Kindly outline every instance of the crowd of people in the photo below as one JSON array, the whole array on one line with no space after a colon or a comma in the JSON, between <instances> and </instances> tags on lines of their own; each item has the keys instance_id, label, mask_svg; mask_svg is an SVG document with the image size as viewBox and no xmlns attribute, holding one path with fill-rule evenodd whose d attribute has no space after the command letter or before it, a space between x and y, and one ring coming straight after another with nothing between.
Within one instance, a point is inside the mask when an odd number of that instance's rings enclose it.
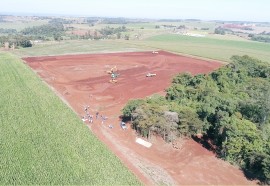
<instances>
[{"instance_id":1,"label":"crowd of people","mask_svg":"<svg viewBox=\"0 0 270 186\"><path fill-rule=\"evenodd\" d=\"M85 114L82 118L83 121L88 121L91 125L94 121L94 115L90 113L90 106L85 106L84 109ZM101 120L101 124L104 124L107 119L108 121L108 117L104 115L102 115L98 112L96 112L95 115L95 119L96 121ZM107 126L111 129L114 127L112 126L114 125L110 124Z\"/></svg>"},{"instance_id":2,"label":"crowd of people","mask_svg":"<svg viewBox=\"0 0 270 186\"><path fill-rule=\"evenodd\" d=\"M90 125L91 124L94 122L94 114L91 114L90 111L90 106L85 106L84 109L85 114L82 118L82 119L84 122L88 121ZM106 120L108 120L108 117L104 115L102 115L97 111L95 114L95 121L101 120L101 124L105 124ZM128 129L127 128L126 123L121 120L120 123L120 127L124 130ZM114 127L111 123L107 126L111 129L115 128Z\"/></svg>"}]
</instances>

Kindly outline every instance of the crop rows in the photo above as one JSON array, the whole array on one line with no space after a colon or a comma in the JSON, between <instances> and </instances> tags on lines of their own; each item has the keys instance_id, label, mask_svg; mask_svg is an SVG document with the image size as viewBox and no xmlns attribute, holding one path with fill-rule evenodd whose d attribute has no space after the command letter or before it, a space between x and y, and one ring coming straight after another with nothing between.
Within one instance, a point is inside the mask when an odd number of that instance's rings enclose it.
<instances>
[{"instance_id":1,"label":"crop rows","mask_svg":"<svg viewBox=\"0 0 270 186\"><path fill-rule=\"evenodd\" d=\"M133 174L122 164L118 158L114 155L96 138L73 112L33 73L29 67L22 63L22 61L11 55L6 53L0 53L0 127L0 185L19 184L81 184L114 185L127 185L140 184Z\"/></svg>"}]
</instances>

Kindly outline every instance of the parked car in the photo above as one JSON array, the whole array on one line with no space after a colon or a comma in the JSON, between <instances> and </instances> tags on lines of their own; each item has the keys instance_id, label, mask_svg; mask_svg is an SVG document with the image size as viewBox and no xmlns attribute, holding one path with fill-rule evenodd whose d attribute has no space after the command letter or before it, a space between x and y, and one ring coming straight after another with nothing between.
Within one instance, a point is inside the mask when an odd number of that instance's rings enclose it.
<instances>
[{"instance_id":1,"label":"parked car","mask_svg":"<svg viewBox=\"0 0 270 186\"><path fill-rule=\"evenodd\" d=\"M121 128L124 130L128 129L127 128L127 126L125 122L121 122Z\"/></svg>"}]
</instances>

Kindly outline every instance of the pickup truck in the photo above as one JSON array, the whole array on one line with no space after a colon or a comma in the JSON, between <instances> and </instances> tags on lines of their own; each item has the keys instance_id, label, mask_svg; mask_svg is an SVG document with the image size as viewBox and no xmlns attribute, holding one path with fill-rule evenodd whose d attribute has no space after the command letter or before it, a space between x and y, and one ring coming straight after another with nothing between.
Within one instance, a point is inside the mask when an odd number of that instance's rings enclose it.
<instances>
[{"instance_id":1,"label":"pickup truck","mask_svg":"<svg viewBox=\"0 0 270 186\"><path fill-rule=\"evenodd\" d=\"M146 77L152 77L157 75L152 73L148 73L147 72Z\"/></svg>"}]
</instances>

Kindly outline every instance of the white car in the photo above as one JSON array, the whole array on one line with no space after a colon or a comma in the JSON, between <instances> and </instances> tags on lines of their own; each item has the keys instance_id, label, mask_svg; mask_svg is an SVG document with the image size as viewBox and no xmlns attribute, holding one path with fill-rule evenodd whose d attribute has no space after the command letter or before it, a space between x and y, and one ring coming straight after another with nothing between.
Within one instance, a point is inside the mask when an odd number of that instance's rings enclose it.
<instances>
[{"instance_id":1,"label":"white car","mask_svg":"<svg viewBox=\"0 0 270 186\"><path fill-rule=\"evenodd\" d=\"M124 131L125 129L126 131L127 127L125 122L121 122L121 127Z\"/></svg>"}]
</instances>

